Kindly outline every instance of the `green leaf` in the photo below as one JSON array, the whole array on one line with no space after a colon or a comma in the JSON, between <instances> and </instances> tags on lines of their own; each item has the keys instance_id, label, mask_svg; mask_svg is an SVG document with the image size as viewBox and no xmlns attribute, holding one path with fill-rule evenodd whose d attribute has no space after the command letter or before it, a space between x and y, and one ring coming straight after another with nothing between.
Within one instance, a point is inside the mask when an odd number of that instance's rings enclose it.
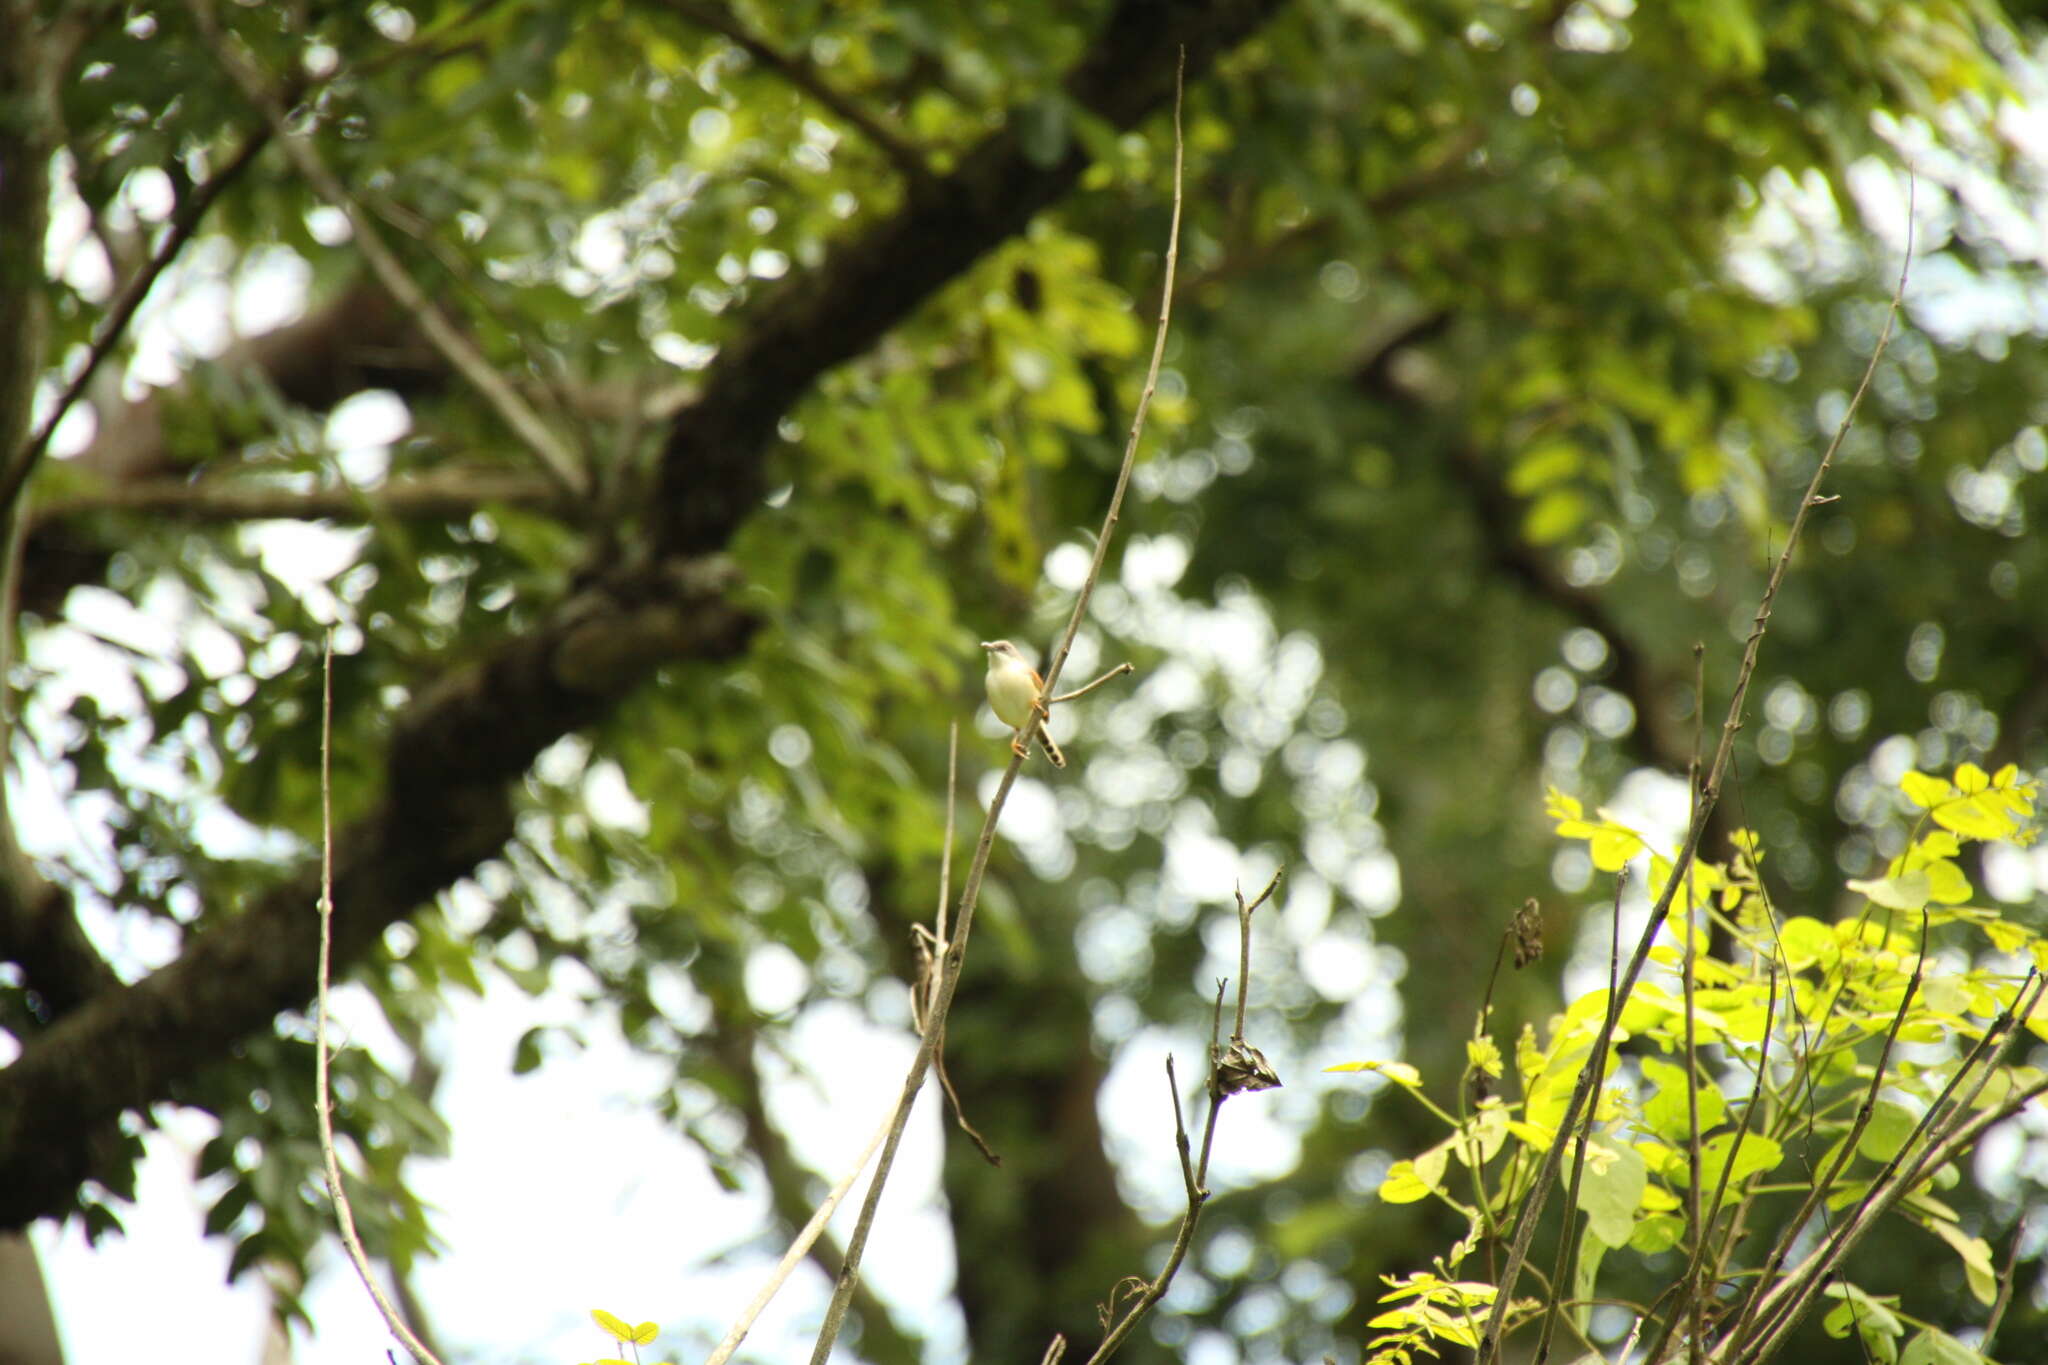
<instances>
[{"instance_id":1,"label":"green leaf","mask_svg":"<svg viewBox=\"0 0 2048 1365\"><path fill-rule=\"evenodd\" d=\"M1515 459L1508 471L1506 485L1509 491L1519 496L1527 496L1577 474L1583 466L1585 457L1578 447L1569 443L1552 442L1531 447Z\"/></svg>"},{"instance_id":2,"label":"green leaf","mask_svg":"<svg viewBox=\"0 0 2048 1365\"><path fill-rule=\"evenodd\" d=\"M1683 1067L1647 1055L1640 1059L1644 1077L1656 1090L1644 1107L1644 1118L1660 1136L1681 1141L1692 1131L1691 1120L1693 1104L1688 1093L1690 1086L1688 1074ZM1702 1132L1720 1126L1726 1116L1726 1102L1718 1087L1703 1077L1698 1084L1697 1108Z\"/></svg>"},{"instance_id":3,"label":"green leaf","mask_svg":"<svg viewBox=\"0 0 2048 1365\"><path fill-rule=\"evenodd\" d=\"M1824 1316L1823 1326L1830 1336L1843 1339L1853 1331L1857 1333L1873 1359L1887 1364L1897 1360L1899 1354L1898 1337L1904 1333L1904 1324L1893 1311L1899 1296L1872 1296L1853 1284L1835 1282L1825 1286L1824 1295L1841 1301Z\"/></svg>"},{"instance_id":4,"label":"green leaf","mask_svg":"<svg viewBox=\"0 0 2048 1365\"><path fill-rule=\"evenodd\" d=\"M1929 878L1925 872L1916 871L1882 879L1862 880L1851 879L1846 883L1849 890L1865 895L1874 904L1891 909L1909 912L1918 911L1926 906L1931 896Z\"/></svg>"},{"instance_id":5,"label":"green leaf","mask_svg":"<svg viewBox=\"0 0 2048 1365\"><path fill-rule=\"evenodd\" d=\"M1579 1192L1579 1206L1588 1216L1588 1231L1609 1247L1627 1245L1634 1231L1635 1217L1648 1179L1644 1159L1634 1148L1618 1141L1594 1141L1589 1146Z\"/></svg>"},{"instance_id":6,"label":"green leaf","mask_svg":"<svg viewBox=\"0 0 2048 1365\"><path fill-rule=\"evenodd\" d=\"M1898 1360L1898 1365L1990 1365L1986 1358L1939 1329L1927 1327L1907 1343Z\"/></svg>"},{"instance_id":7,"label":"green leaf","mask_svg":"<svg viewBox=\"0 0 2048 1365\"><path fill-rule=\"evenodd\" d=\"M1879 1100L1872 1107L1871 1117L1858 1142L1858 1150L1861 1155L1881 1163L1889 1160L1901 1151L1917 1125L1917 1115L1893 1101Z\"/></svg>"},{"instance_id":8,"label":"green leaf","mask_svg":"<svg viewBox=\"0 0 2048 1365\"><path fill-rule=\"evenodd\" d=\"M1729 1189L1734 1190L1749 1176L1775 1168L1782 1159L1782 1147L1774 1140L1754 1134L1724 1133L1707 1139L1701 1146L1700 1181L1703 1194L1709 1194L1721 1185L1723 1168L1729 1165L1731 1151L1740 1140L1728 1178ZM1686 1163L1681 1161L1673 1164L1673 1178L1681 1184L1688 1178Z\"/></svg>"},{"instance_id":9,"label":"green leaf","mask_svg":"<svg viewBox=\"0 0 2048 1365\"><path fill-rule=\"evenodd\" d=\"M603 1310L594 1310L590 1312L599 1327L621 1342L630 1342L634 1340L634 1328L618 1317Z\"/></svg>"},{"instance_id":10,"label":"green leaf","mask_svg":"<svg viewBox=\"0 0 2048 1365\"><path fill-rule=\"evenodd\" d=\"M1576 533L1590 517L1592 509L1591 501L1582 493L1574 489L1551 489L1537 498L1524 515L1523 534L1533 543L1540 546L1554 545Z\"/></svg>"},{"instance_id":11,"label":"green leaf","mask_svg":"<svg viewBox=\"0 0 2048 1365\"><path fill-rule=\"evenodd\" d=\"M524 1031L516 1043L511 1069L514 1075L526 1075L537 1069L544 1061L541 1046L541 1039L546 1026L533 1026Z\"/></svg>"},{"instance_id":12,"label":"green leaf","mask_svg":"<svg viewBox=\"0 0 2048 1365\"><path fill-rule=\"evenodd\" d=\"M1394 1163L1377 1191L1383 1202L1400 1204L1419 1201L1441 1188L1443 1174L1448 1163L1449 1151L1446 1145L1441 1144L1411 1160L1402 1160Z\"/></svg>"},{"instance_id":13,"label":"green leaf","mask_svg":"<svg viewBox=\"0 0 2048 1365\"><path fill-rule=\"evenodd\" d=\"M1908 799L1923 809L1929 809L1955 795L1955 791L1947 781L1918 771L1909 771L1900 778L1899 786Z\"/></svg>"},{"instance_id":14,"label":"green leaf","mask_svg":"<svg viewBox=\"0 0 2048 1365\"><path fill-rule=\"evenodd\" d=\"M1655 1214L1639 1219L1628 1243L1635 1250L1646 1255L1656 1254L1678 1245L1684 1234L1685 1222L1678 1216L1667 1214Z\"/></svg>"}]
</instances>

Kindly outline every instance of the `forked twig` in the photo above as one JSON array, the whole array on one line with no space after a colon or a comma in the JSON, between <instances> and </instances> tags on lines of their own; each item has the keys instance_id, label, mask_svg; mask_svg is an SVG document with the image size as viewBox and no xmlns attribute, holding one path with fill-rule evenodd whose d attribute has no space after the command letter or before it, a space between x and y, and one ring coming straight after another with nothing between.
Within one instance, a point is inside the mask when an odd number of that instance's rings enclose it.
<instances>
[{"instance_id":1,"label":"forked twig","mask_svg":"<svg viewBox=\"0 0 2048 1365\"><path fill-rule=\"evenodd\" d=\"M1219 1046L1224 982L1219 981L1210 1041L1209 1106L1199 1159L1191 1158L1190 1140L1182 1116L1179 1090L1171 1053L1165 1061L1174 1118L1176 1149L1183 1176L1187 1205L1167 1259L1157 1275L1143 1284L1086 1364L1099 1365L1115 1353L1168 1290L1188 1252L1202 1212L1211 1195L1206 1179L1219 1115L1223 1102L1239 1091L1270 1088L1281 1084L1261 1055L1243 1039L1243 1022L1248 991L1251 914L1273 894L1285 868L1276 870L1264 890L1247 905L1240 891L1234 892L1237 903L1241 967L1235 1007L1235 1029L1228 1047Z\"/></svg>"},{"instance_id":2,"label":"forked twig","mask_svg":"<svg viewBox=\"0 0 2048 1365\"><path fill-rule=\"evenodd\" d=\"M933 930L912 924L919 967L912 995L913 1020L921 1036L929 1025L938 987L939 964L947 948L947 916L950 897L951 857L955 834L955 809L957 798L958 720L949 724L949 755L944 837L941 861L939 893ZM945 1041L942 1035L934 1052L934 1066L943 1092L954 1113L956 1124L991 1166L1001 1166L1001 1158L966 1115L964 1106L950 1077L945 1058Z\"/></svg>"}]
</instances>

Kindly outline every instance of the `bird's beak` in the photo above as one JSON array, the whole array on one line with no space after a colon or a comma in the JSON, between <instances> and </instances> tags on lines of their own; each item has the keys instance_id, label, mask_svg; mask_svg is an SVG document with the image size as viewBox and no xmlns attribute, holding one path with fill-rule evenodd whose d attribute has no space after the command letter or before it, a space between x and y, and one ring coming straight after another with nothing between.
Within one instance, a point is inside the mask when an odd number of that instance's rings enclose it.
<instances>
[{"instance_id":1,"label":"bird's beak","mask_svg":"<svg viewBox=\"0 0 2048 1365\"><path fill-rule=\"evenodd\" d=\"M979 646L986 651L992 651L997 648L1001 642L995 641L982 641Z\"/></svg>"}]
</instances>

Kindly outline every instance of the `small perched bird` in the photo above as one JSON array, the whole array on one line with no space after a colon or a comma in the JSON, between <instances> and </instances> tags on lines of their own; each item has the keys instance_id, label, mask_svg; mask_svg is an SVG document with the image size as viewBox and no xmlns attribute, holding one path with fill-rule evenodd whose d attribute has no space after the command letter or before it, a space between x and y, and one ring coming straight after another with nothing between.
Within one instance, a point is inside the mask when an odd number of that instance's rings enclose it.
<instances>
[{"instance_id":1,"label":"small perched bird","mask_svg":"<svg viewBox=\"0 0 2048 1365\"><path fill-rule=\"evenodd\" d=\"M1065 768L1066 759L1041 722L1034 722L1033 709L1043 690L1043 680L1012 642L1005 640L980 642L990 659L985 684L991 710L1003 723L1019 731L1013 742L1013 750L1021 754L1027 752L1028 741L1035 739L1055 768ZM1028 721L1032 723L1029 736L1022 732Z\"/></svg>"}]
</instances>

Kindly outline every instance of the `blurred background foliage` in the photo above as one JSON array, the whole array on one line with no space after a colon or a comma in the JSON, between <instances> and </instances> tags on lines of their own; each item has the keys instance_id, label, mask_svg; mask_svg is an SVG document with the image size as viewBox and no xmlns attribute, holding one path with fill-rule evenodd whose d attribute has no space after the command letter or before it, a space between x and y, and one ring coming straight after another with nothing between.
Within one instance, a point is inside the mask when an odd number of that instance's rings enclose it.
<instances>
[{"instance_id":1,"label":"blurred background foliage","mask_svg":"<svg viewBox=\"0 0 2048 1365\"><path fill-rule=\"evenodd\" d=\"M958 1302L977 1357L1028 1358L1057 1329L1086 1339L1116 1278L1145 1268L1179 1195L1159 1117L1098 1102L1127 1059L1198 1051L1216 978L1236 973L1231 887L1290 869L1255 945L1250 1032L1288 1083L1227 1113L1219 1151L1238 1171L1137 1359L1354 1359L1383 1273L1425 1266L1448 1225L1371 1196L1389 1160L1435 1140L1409 1110L1315 1068L1353 1056L1404 1056L1449 1087L1512 908L1538 897L1552 955L1496 989L1497 1038L1555 1010L1583 920L1597 956L1610 889L1543 821L1544 784L1670 816L1696 729L1695 644L1716 718L1784 522L1874 345L1913 217L1905 311L1778 607L1723 820L1760 830L1775 896L1822 918L1902 845L1901 770L2048 765L2048 465L2042 34L2034 17L1967 0L1489 3L1299 0L1187 91L1187 222L1167 369L1122 532L1066 680L1130 658L1139 670L1055 718L1075 766L1026 769L950 1033L951 1077L1004 1166L951 1139L944 1174ZM366 280L346 222L268 145L234 179L32 484L21 573L14 801L62 803L76 838L41 861L133 979L317 849L319 632L337 625L335 802L344 818L375 800L393 717L451 667L532 623L646 534L661 435L774 294L831 272L833 244L898 212L1006 121L1035 162L1088 155L1081 183L782 415L763 500L732 537L733 600L761 623L741 658L677 663L525 774L512 841L351 969L418 1057L409 1075L351 1053L343 1092L372 1246L402 1269L433 1240L399 1159L438 1150L426 1028L484 972L588 1001L586 1030L615 1030L671 1068L659 1105L731 1182L767 1184L790 1219L813 1184L774 1129L761 1068L828 1007L906 1030L911 922L930 913L941 848L948 720L962 720L962 836L1003 748L979 702L980 638L1050 641L1080 580L1141 378L1169 212L1166 121L1119 133L1062 94L1109 12L1102 2L486 2L225 6L221 18L419 280L588 463L595 494L562 495ZM45 299L51 391L174 210L264 127L181 5L25 5L63 65ZM291 1017L194 1077L176 1098L219 1117L217 1228L289 1293L317 1236L305 1021ZM1951 1199L1997 1244L2039 1192L2037 1128ZM1901 1241L1858 1278L1938 1317L1963 1296L1942 1248ZM2048 863L2013 853L1978 871L1993 896L2036 917ZM919 1359L920 1325L869 1302L858 1349L877 1362ZM2036 1230L2005 1340L2043 1340ZM20 1045L38 1030L32 984L0 974L0 1020ZM310 380L292 370L279 329L343 356ZM119 1215L119 1182L80 1193L97 1221ZM557 1040L534 1033L514 1065L545 1065Z\"/></svg>"}]
</instances>

